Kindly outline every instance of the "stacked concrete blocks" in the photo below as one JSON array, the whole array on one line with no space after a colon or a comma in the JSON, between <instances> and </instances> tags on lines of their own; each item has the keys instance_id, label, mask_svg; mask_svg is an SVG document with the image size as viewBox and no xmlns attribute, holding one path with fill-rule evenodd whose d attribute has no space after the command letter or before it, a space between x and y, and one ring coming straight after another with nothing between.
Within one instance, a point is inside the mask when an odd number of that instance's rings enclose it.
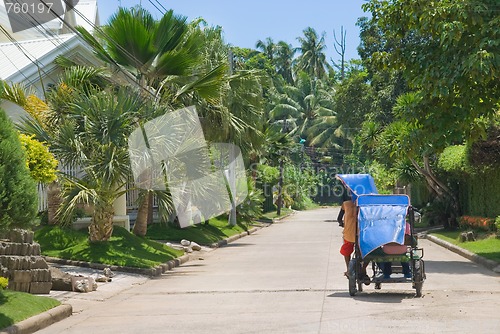
<instances>
[{"instance_id":1,"label":"stacked concrete blocks","mask_svg":"<svg viewBox=\"0 0 500 334\"><path fill-rule=\"evenodd\" d=\"M49 294L52 286L51 274L48 266L46 262L40 255L40 245L33 241L33 232L29 231L16 229L9 232L9 240L0 240L0 275L9 279L8 289L18 291L34 294Z\"/></svg>"}]
</instances>

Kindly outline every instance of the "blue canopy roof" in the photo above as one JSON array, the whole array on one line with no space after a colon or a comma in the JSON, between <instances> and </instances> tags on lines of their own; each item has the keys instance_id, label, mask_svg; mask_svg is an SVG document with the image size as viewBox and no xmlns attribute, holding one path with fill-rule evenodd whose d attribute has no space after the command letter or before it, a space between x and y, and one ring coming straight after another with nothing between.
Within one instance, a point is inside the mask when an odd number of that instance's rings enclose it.
<instances>
[{"instance_id":1,"label":"blue canopy roof","mask_svg":"<svg viewBox=\"0 0 500 334\"><path fill-rule=\"evenodd\" d=\"M378 194L377 188L376 188L373 177L368 174L337 174L336 177L338 179L343 183L345 187L351 191L352 195L352 200L355 202L359 195L368 194Z\"/></svg>"},{"instance_id":2,"label":"blue canopy roof","mask_svg":"<svg viewBox=\"0 0 500 334\"><path fill-rule=\"evenodd\" d=\"M379 247L389 243L393 243L404 244L404 238L407 212L409 204L409 197L405 195L360 195L357 201L359 209L358 221L359 237L359 247L363 258L371 252Z\"/></svg>"},{"instance_id":3,"label":"blue canopy roof","mask_svg":"<svg viewBox=\"0 0 500 334\"><path fill-rule=\"evenodd\" d=\"M358 221L358 244L363 258L371 252L381 246L392 242L400 244L404 243L405 228L407 211L410 204L409 197L405 195L379 195L372 176L368 174L337 174L336 178L342 182L346 189L350 190L352 195L352 199L359 208Z\"/></svg>"}]
</instances>

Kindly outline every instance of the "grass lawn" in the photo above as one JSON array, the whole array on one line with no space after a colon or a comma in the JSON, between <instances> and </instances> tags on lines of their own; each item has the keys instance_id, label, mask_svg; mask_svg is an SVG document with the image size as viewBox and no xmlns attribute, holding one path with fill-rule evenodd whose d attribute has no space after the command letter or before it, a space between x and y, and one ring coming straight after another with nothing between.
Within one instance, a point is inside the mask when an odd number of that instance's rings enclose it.
<instances>
[{"instance_id":1,"label":"grass lawn","mask_svg":"<svg viewBox=\"0 0 500 334\"><path fill-rule=\"evenodd\" d=\"M123 228L119 227L114 228L112 237L108 242L92 243L88 242L88 233L85 231L78 231L56 227L51 227L47 226L35 232L35 239L41 246L42 254L46 256L72 260L85 261L95 263L143 268L151 268L183 255L182 251L175 250L157 242L146 238L137 237Z\"/></svg>"},{"instance_id":2,"label":"grass lawn","mask_svg":"<svg viewBox=\"0 0 500 334\"><path fill-rule=\"evenodd\" d=\"M30 317L36 315L60 305L59 301L46 297L37 296L26 293L4 290L0 290L0 329L3 329Z\"/></svg>"},{"instance_id":3,"label":"grass lawn","mask_svg":"<svg viewBox=\"0 0 500 334\"><path fill-rule=\"evenodd\" d=\"M209 245L220 240L224 239L233 235L239 234L247 230L246 226L242 224L238 224L235 226L228 225L227 218L221 217L210 219L208 224L198 224L184 228L177 228L166 224L158 223L149 226L146 237L155 240L163 240L175 242L184 239L195 242L202 245Z\"/></svg>"},{"instance_id":4,"label":"grass lawn","mask_svg":"<svg viewBox=\"0 0 500 334\"><path fill-rule=\"evenodd\" d=\"M464 231L449 231L441 230L430 233L433 235L443 240L447 241L460 247L468 250L476 254L491 260L495 261L500 262L500 239L495 238L495 234L491 235L481 234L480 233L477 241L469 242L459 242L459 235Z\"/></svg>"}]
</instances>

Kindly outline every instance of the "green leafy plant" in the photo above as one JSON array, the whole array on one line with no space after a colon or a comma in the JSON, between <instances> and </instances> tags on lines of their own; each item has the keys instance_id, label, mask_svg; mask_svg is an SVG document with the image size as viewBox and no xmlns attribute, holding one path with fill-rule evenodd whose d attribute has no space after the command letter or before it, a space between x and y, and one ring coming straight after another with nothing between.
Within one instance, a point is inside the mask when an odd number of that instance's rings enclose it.
<instances>
[{"instance_id":1,"label":"green leafy plant","mask_svg":"<svg viewBox=\"0 0 500 334\"><path fill-rule=\"evenodd\" d=\"M3 290L7 288L8 284L8 278L2 277L0 277L0 290Z\"/></svg>"},{"instance_id":2,"label":"green leafy plant","mask_svg":"<svg viewBox=\"0 0 500 334\"><path fill-rule=\"evenodd\" d=\"M249 177L248 182L248 195L244 202L239 205L237 209L237 214L240 220L248 223L255 219L259 218L263 212L263 203L264 199L263 195L262 190L258 189L254 186L253 182Z\"/></svg>"},{"instance_id":3,"label":"green leafy plant","mask_svg":"<svg viewBox=\"0 0 500 334\"><path fill-rule=\"evenodd\" d=\"M36 181L43 183L49 183L55 181L57 177L56 174L56 170L58 163L54 156L44 144L34 138L34 135L29 136L24 134L20 134L19 138L23 148L26 153L26 164L30 171L31 177Z\"/></svg>"}]
</instances>

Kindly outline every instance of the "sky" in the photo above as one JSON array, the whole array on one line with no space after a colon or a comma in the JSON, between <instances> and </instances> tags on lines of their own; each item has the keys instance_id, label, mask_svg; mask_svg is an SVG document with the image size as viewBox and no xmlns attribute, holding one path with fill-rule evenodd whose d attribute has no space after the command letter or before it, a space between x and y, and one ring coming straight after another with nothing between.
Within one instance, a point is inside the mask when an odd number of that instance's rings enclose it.
<instances>
[{"instance_id":1,"label":"sky","mask_svg":"<svg viewBox=\"0 0 500 334\"><path fill-rule=\"evenodd\" d=\"M282 40L296 47L300 46L296 38L303 35L302 31L308 27L314 28L318 34L325 32L327 49L326 53L328 61L332 58L337 62L340 58L334 48L333 30L340 41L340 30L342 26L346 32L346 59L359 58L356 48L359 44L359 28L355 25L358 18L362 16L368 16L362 9L363 0L251 0L240 1L232 0L175 0L171 1L157 0L134 1L130 0L98 0L101 24L106 23L110 15L116 11L120 3L122 7L131 7L140 4L158 18L162 15L165 9L173 9L174 13L186 16L191 20L201 17L211 26L219 26L223 28L225 41L234 46L250 48L254 48L257 41L270 37L276 42Z\"/></svg>"}]
</instances>

